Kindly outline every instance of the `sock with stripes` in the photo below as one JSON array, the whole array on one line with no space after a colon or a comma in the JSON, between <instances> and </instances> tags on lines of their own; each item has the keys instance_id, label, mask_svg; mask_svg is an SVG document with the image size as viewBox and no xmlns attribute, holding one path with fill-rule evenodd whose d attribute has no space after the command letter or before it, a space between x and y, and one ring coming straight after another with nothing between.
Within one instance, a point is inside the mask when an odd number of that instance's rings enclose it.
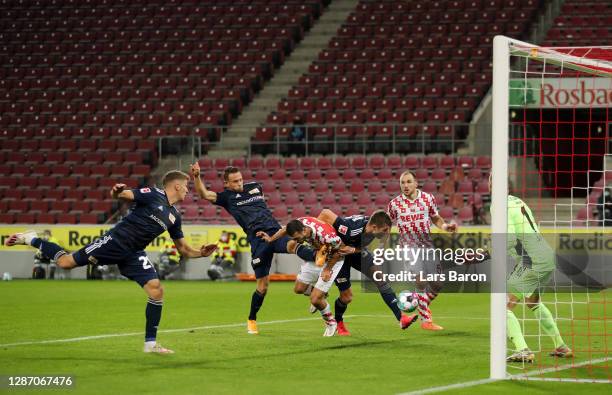
<instances>
[{"instance_id":1,"label":"sock with stripes","mask_svg":"<svg viewBox=\"0 0 612 395\"><path fill-rule=\"evenodd\" d=\"M417 294L418 296L418 305L417 309L422 321L431 322L432 320L431 315L432 315L431 311L428 306L430 301L426 294L427 293L421 292Z\"/></svg>"},{"instance_id":2,"label":"sock with stripes","mask_svg":"<svg viewBox=\"0 0 612 395\"><path fill-rule=\"evenodd\" d=\"M331 312L331 308L329 303L327 303L325 308L322 310L320 310L321 315L324 320L327 321L333 320L333 316Z\"/></svg>"},{"instance_id":3,"label":"sock with stripes","mask_svg":"<svg viewBox=\"0 0 612 395\"><path fill-rule=\"evenodd\" d=\"M433 300L437 297L438 294L432 290L428 286L425 291L418 292L418 300L419 302L418 307L418 311L420 316L423 321L432 321L432 314L429 306Z\"/></svg>"},{"instance_id":4,"label":"sock with stripes","mask_svg":"<svg viewBox=\"0 0 612 395\"><path fill-rule=\"evenodd\" d=\"M48 258L55 261L61 256L66 254L66 251L60 246L56 244L42 239L37 237L33 237L31 241L30 245L40 250L41 250L42 254Z\"/></svg>"},{"instance_id":5,"label":"sock with stripes","mask_svg":"<svg viewBox=\"0 0 612 395\"><path fill-rule=\"evenodd\" d=\"M159 323L160 322L163 304L163 300L155 300L149 297L145 313L146 317L145 338L145 342L155 342Z\"/></svg>"}]
</instances>

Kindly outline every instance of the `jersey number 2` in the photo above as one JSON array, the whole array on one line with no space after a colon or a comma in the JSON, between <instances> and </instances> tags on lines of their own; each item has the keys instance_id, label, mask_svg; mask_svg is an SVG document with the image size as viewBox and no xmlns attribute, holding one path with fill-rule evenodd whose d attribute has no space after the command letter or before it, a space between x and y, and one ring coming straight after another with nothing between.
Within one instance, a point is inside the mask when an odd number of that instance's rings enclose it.
<instances>
[{"instance_id":1,"label":"jersey number 2","mask_svg":"<svg viewBox=\"0 0 612 395\"><path fill-rule=\"evenodd\" d=\"M152 266L150 261L149 260L147 256L141 256L140 255L139 260L142 261L143 269L147 270L151 268Z\"/></svg>"}]
</instances>

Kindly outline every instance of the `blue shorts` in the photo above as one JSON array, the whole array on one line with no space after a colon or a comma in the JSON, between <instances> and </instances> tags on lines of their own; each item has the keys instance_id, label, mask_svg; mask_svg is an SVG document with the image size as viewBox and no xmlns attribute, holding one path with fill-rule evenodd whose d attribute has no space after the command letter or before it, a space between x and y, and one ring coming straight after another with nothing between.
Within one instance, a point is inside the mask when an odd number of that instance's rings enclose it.
<instances>
[{"instance_id":1,"label":"blue shorts","mask_svg":"<svg viewBox=\"0 0 612 395\"><path fill-rule=\"evenodd\" d=\"M260 238L256 238L250 241L252 260L251 265L255 273L256 280L257 279L268 276L271 268L272 259L274 253L287 253L287 245L291 238L285 236L271 243L268 243Z\"/></svg>"},{"instance_id":2,"label":"blue shorts","mask_svg":"<svg viewBox=\"0 0 612 395\"><path fill-rule=\"evenodd\" d=\"M91 243L72 254L77 266L84 266L90 263L96 265L117 265L121 274L131 280L137 282L140 286L144 286L147 282L154 279L158 279L158 274L144 251L140 251L132 252L119 245L110 235L105 235L99 239Z\"/></svg>"},{"instance_id":3,"label":"blue shorts","mask_svg":"<svg viewBox=\"0 0 612 395\"><path fill-rule=\"evenodd\" d=\"M350 277L351 267L363 274L370 279L371 273L371 268L374 264L372 255L369 251L365 250L362 252L348 255L344 257L344 263L335 280L335 283L337 287L341 292L351 288L351 282Z\"/></svg>"}]
</instances>

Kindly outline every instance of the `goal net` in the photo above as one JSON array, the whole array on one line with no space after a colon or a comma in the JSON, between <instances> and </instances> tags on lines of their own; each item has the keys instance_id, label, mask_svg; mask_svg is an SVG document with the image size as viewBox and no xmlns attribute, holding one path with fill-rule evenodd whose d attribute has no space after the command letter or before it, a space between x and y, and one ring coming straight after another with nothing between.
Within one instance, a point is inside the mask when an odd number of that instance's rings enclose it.
<instances>
[{"instance_id":1,"label":"goal net","mask_svg":"<svg viewBox=\"0 0 612 395\"><path fill-rule=\"evenodd\" d=\"M612 93L612 47L545 48L499 36L494 40L492 217L493 289L491 308L491 378L587 382L612 382L612 295L607 287L612 283L612 169L612 152L610 148Z\"/></svg>"}]
</instances>

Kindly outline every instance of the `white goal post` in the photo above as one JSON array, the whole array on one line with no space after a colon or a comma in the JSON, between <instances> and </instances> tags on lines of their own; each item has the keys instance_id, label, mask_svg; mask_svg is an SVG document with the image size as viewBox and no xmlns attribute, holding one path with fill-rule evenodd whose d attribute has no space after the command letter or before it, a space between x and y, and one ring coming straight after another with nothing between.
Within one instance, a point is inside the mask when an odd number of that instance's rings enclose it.
<instances>
[{"instance_id":1,"label":"white goal post","mask_svg":"<svg viewBox=\"0 0 612 395\"><path fill-rule=\"evenodd\" d=\"M548 78L548 65L556 67L561 70L573 70L583 73L587 76L612 78L612 62L608 56L612 51L612 47L592 47L560 48L541 47L503 36L496 36L493 41L492 125L492 167L491 228L492 235L491 244L491 291L490 314L491 322L490 331L490 380L498 380L519 377L508 374L506 360L507 351L506 322L506 280L508 263L506 251L507 227L507 198L509 191L509 180L510 108L511 104L510 93L512 66L511 57L516 56L530 62L539 63L544 72L525 71L525 78ZM545 379L549 380L570 381L569 379Z\"/></svg>"}]
</instances>

